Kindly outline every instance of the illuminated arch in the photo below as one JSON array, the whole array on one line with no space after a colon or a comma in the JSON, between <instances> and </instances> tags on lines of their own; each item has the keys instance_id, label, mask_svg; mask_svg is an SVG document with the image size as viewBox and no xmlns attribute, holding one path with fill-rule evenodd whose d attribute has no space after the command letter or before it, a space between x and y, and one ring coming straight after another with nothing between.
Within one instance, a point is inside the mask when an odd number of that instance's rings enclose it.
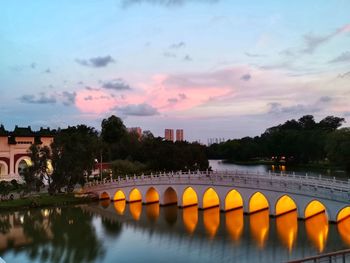
<instances>
[{"instance_id":1,"label":"illuminated arch","mask_svg":"<svg viewBox=\"0 0 350 263\"><path fill-rule=\"evenodd\" d=\"M313 200L306 206L304 214L305 219L307 219L321 213L325 213L326 212L326 208L321 202L317 200Z\"/></svg>"},{"instance_id":2,"label":"illuminated arch","mask_svg":"<svg viewBox=\"0 0 350 263\"><path fill-rule=\"evenodd\" d=\"M269 204L267 199L262 193L258 192L257 192L251 196L249 203L249 213L253 213L259 211L264 210L269 208Z\"/></svg>"},{"instance_id":3,"label":"illuminated arch","mask_svg":"<svg viewBox=\"0 0 350 263\"><path fill-rule=\"evenodd\" d=\"M19 174L23 173L24 168L28 167L32 165L31 159L27 156L23 156L17 160L15 167L15 171Z\"/></svg>"},{"instance_id":4,"label":"illuminated arch","mask_svg":"<svg viewBox=\"0 0 350 263\"><path fill-rule=\"evenodd\" d=\"M182 206L185 207L195 205L199 204L198 203L198 199L197 194L193 188L191 187L187 187L189 188L186 188L183 194L182 199Z\"/></svg>"},{"instance_id":5,"label":"illuminated arch","mask_svg":"<svg viewBox=\"0 0 350 263\"><path fill-rule=\"evenodd\" d=\"M129 202L137 202L142 200L142 196L140 191L136 188L135 188L130 192L129 197Z\"/></svg>"},{"instance_id":6,"label":"illuminated arch","mask_svg":"<svg viewBox=\"0 0 350 263\"><path fill-rule=\"evenodd\" d=\"M118 190L115 194L113 198L113 201L118 201L125 200L126 198L124 192L120 190Z\"/></svg>"},{"instance_id":7,"label":"illuminated arch","mask_svg":"<svg viewBox=\"0 0 350 263\"><path fill-rule=\"evenodd\" d=\"M164 205L175 204L177 204L178 200L176 191L171 187L168 187L164 193L163 202Z\"/></svg>"},{"instance_id":8,"label":"illuminated arch","mask_svg":"<svg viewBox=\"0 0 350 263\"><path fill-rule=\"evenodd\" d=\"M201 208L205 209L218 206L220 205L220 201L218 195L214 189L212 188L208 188L205 192L203 198L203 207Z\"/></svg>"},{"instance_id":9,"label":"illuminated arch","mask_svg":"<svg viewBox=\"0 0 350 263\"><path fill-rule=\"evenodd\" d=\"M8 168L9 170L9 168L6 162L2 161L0 161L0 176L8 175L9 173Z\"/></svg>"},{"instance_id":10,"label":"illuminated arch","mask_svg":"<svg viewBox=\"0 0 350 263\"><path fill-rule=\"evenodd\" d=\"M337 222L339 222L350 217L350 206L346 207L340 210L337 216Z\"/></svg>"},{"instance_id":11,"label":"illuminated arch","mask_svg":"<svg viewBox=\"0 0 350 263\"><path fill-rule=\"evenodd\" d=\"M297 206L295 202L291 197L287 195L282 195L284 196L280 197L276 203L276 208L275 206L276 212L276 214L274 215L279 216L285 214L289 212L297 210Z\"/></svg>"},{"instance_id":12,"label":"illuminated arch","mask_svg":"<svg viewBox=\"0 0 350 263\"><path fill-rule=\"evenodd\" d=\"M159 202L159 195L157 191L156 191L154 187L150 187L146 193L145 198L145 202L148 203L154 203Z\"/></svg>"},{"instance_id":13,"label":"illuminated arch","mask_svg":"<svg viewBox=\"0 0 350 263\"><path fill-rule=\"evenodd\" d=\"M103 192L100 196L100 200L103 200L110 199L110 197L108 193L107 192Z\"/></svg>"},{"instance_id":14,"label":"illuminated arch","mask_svg":"<svg viewBox=\"0 0 350 263\"><path fill-rule=\"evenodd\" d=\"M238 191L234 190L232 190L226 195L225 200L225 211L234 210L232 209L242 208L243 206L243 200L241 195Z\"/></svg>"}]
</instances>

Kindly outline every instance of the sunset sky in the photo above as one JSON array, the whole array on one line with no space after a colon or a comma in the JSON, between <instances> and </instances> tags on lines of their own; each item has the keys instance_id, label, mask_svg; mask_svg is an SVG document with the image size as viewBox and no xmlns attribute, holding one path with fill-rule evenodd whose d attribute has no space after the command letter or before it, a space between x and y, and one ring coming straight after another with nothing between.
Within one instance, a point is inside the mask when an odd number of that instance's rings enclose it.
<instances>
[{"instance_id":1,"label":"sunset sky","mask_svg":"<svg viewBox=\"0 0 350 263\"><path fill-rule=\"evenodd\" d=\"M163 137L164 128L184 128L186 140L200 140L205 144L210 137L236 138L259 135L267 128L291 118L297 119L306 114L313 114L317 121L328 115L336 115L350 121L350 0L270 1L253 0L249 1L229 0L87 0L33 1L5 0L0 2L0 122L10 131L15 125L26 126L31 125L35 130L42 126L55 128L84 123L99 128L102 119L114 114L122 118L127 127L138 126Z\"/></svg>"}]
</instances>

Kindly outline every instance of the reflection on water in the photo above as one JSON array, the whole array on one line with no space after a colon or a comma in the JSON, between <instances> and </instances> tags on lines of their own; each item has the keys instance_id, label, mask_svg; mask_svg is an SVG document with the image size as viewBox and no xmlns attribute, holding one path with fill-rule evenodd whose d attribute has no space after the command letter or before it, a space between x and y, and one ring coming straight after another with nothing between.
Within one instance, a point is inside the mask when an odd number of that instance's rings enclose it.
<instances>
[{"instance_id":1,"label":"reflection on water","mask_svg":"<svg viewBox=\"0 0 350 263\"><path fill-rule=\"evenodd\" d=\"M158 221L157 220L159 216L159 212L160 208L158 203L151 203L146 205L146 214L148 219L152 222Z\"/></svg>"},{"instance_id":2,"label":"reflection on water","mask_svg":"<svg viewBox=\"0 0 350 263\"><path fill-rule=\"evenodd\" d=\"M218 207L199 211L197 206L180 209L175 206L160 207L158 203L147 205L137 202L127 204L124 200L111 203L103 202L75 207L74 206L58 209L38 209L22 212L0 213L0 256L7 262L141 262L232 262L232 258L237 262L281 262L313 255L319 252L328 252L350 247L350 218L344 220L335 227L329 228L326 216L322 213L305 221L297 221L297 215L295 211L270 219L267 209L250 215L244 215L241 208L221 214Z\"/></svg>"},{"instance_id":3,"label":"reflection on water","mask_svg":"<svg viewBox=\"0 0 350 263\"><path fill-rule=\"evenodd\" d=\"M132 216L135 220L139 220L141 215L142 209L142 205L141 201L136 201L138 202L133 202L129 204L129 209Z\"/></svg>"},{"instance_id":4,"label":"reflection on water","mask_svg":"<svg viewBox=\"0 0 350 263\"><path fill-rule=\"evenodd\" d=\"M241 237L243 230L244 225L243 214L243 210L241 207L240 209L232 210L225 213L225 217L226 229L230 236L233 241L238 241Z\"/></svg>"},{"instance_id":5,"label":"reflection on water","mask_svg":"<svg viewBox=\"0 0 350 263\"><path fill-rule=\"evenodd\" d=\"M291 251L295 244L298 230L297 213L296 211L293 211L286 214L284 214L276 218L276 226L278 235L280 239L284 246L288 248L289 251Z\"/></svg>"},{"instance_id":6,"label":"reflection on water","mask_svg":"<svg viewBox=\"0 0 350 263\"><path fill-rule=\"evenodd\" d=\"M198 221L198 207L196 206L189 206L191 207L187 207L183 208L183 222L186 229L189 234L192 234L194 231L197 225Z\"/></svg>"},{"instance_id":7,"label":"reflection on water","mask_svg":"<svg viewBox=\"0 0 350 263\"><path fill-rule=\"evenodd\" d=\"M103 208L107 208L110 204L111 203L110 199L105 199L101 201L100 200L100 204Z\"/></svg>"},{"instance_id":8,"label":"reflection on water","mask_svg":"<svg viewBox=\"0 0 350 263\"><path fill-rule=\"evenodd\" d=\"M325 248L327 240L329 227L327 217L325 213L321 213L319 214L314 216L306 220L305 221L305 226L308 238L309 238L313 245L317 248L319 252L323 252Z\"/></svg>"},{"instance_id":9,"label":"reflection on water","mask_svg":"<svg viewBox=\"0 0 350 263\"><path fill-rule=\"evenodd\" d=\"M342 239L346 245L350 246L350 217L347 218L338 223L338 230L340 234Z\"/></svg>"},{"instance_id":10,"label":"reflection on water","mask_svg":"<svg viewBox=\"0 0 350 263\"><path fill-rule=\"evenodd\" d=\"M267 209L262 211L254 213L249 216L250 228L251 233L254 239L257 243L259 248L263 248L268 237L269 227L269 210Z\"/></svg>"},{"instance_id":11,"label":"reflection on water","mask_svg":"<svg viewBox=\"0 0 350 263\"><path fill-rule=\"evenodd\" d=\"M215 207L213 208L207 209L203 211L203 218L204 224L206 231L210 238L213 238L215 235L217 231L220 224L220 209L219 207Z\"/></svg>"},{"instance_id":12,"label":"reflection on water","mask_svg":"<svg viewBox=\"0 0 350 263\"><path fill-rule=\"evenodd\" d=\"M114 207L116 211L119 215L123 215L125 210L126 205L126 201L124 200L120 200L122 201L117 201L113 202L114 206Z\"/></svg>"}]
</instances>

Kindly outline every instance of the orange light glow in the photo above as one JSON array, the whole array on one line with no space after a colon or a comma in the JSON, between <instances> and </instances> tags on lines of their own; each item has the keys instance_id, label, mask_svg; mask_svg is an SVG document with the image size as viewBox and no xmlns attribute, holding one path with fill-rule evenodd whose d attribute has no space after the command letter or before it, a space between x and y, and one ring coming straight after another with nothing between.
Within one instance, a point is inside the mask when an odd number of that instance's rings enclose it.
<instances>
[{"instance_id":1,"label":"orange light glow","mask_svg":"<svg viewBox=\"0 0 350 263\"><path fill-rule=\"evenodd\" d=\"M276 205L276 216L277 216L293 211L297 209L297 207L294 201L289 196L285 195L278 200L278 201Z\"/></svg>"},{"instance_id":2,"label":"orange light glow","mask_svg":"<svg viewBox=\"0 0 350 263\"><path fill-rule=\"evenodd\" d=\"M320 202L316 200L315 200L311 202L310 202L306 208L305 211L305 219L309 218L325 211L326 210L324 205Z\"/></svg>"},{"instance_id":3,"label":"orange light glow","mask_svg":"<svg viewBox=\"0 0 350 263\"><path fill-rule=\"evenodd\" d=\"M159 202L159 195L157 191L152 187L147 191L146 196L146 203L152 203Z\"/></svg>"},{"instance_id":4,"label":"orange light glow","mask_svg":"<svg viewBox=\"0 0 350 263\"><path fill-rule=\"evenodd\" d=\"M268 237L269 227L269 214L268 210L264 210L253 214L249 216L250 226L250 230L254 239L255 239L257 243L259 248L263 248Z\"/></svg>"},{"instance_id":5,"label":"orange light glow","mask_svg":"<svg viewBox=\"0 0 350 263\"><path fill-rule=\"evenodd\" d=\"M194 188L189 187L184 191L183 195L182 200L183 198L182 206L184 207L193 205L198 204L198 198L196 192L192 189Z\"/></svg>"},{"instance_id":6,"label":"orange light glow","mask_svg":"<svg viewBox=\"0 0 350 263\"><path fill-rule=\"evenodd\" d=\"M125 200L125 193L124 195L123 191L120 190L116 192L113 199L115 201Z\"/></svg>"},{"instance_id":7,"label":"orange light glow","mask_svg":"<svg viewBox=\"0 0 350 263\"><path fill-rule=\"evenodd\" d=\"M159 205L158 203L151 203L146 206L146 215L147 217L150 221L154 222L158 219L160 210Z\"/></svg>"},{"instance_id":8,"label":"orange light glow","mask_svg":"<svg viewBox=\"0 0 350 263\"><path fill-rule=\"evenodd\" d=\"M217 194L213 188L208 188L204 194L203 199L203 209L211 208L212 207L219 206L220 202L219 198Z\"/></svg>"},{"instance_id":9,"label":"orange light glow","mask_svg":"<svg viewBox=\"0 0 350 263\"><path fill-rule=\"evenodd\" d=\"M236 209L225 213L225 216L226 228L230 236L233 241L238 241L242 235L244 223L243 216L243 210L242 208L240 209Z\"/></svg>"},{"instance_id":10,"label":"orange light glow","mask_svg":"<svg viewBox=\"0 0 350 263\"><path fill-rule=\"evenodd\" d=\"M313 216L305 221L306 232L308 237L316 248L317 248L319 252L323 252L325 247L328 236L328 228L329 230L328 220L325 214L326 213L321 213L314 216Z\"/></svg>"},{"instance_id":11,"label":"orange light glow","mask_svg":"<svg viewBox=\"0 0 350 263\"><path fill-rule=\"evenodd\" d=\"M350 217L348 217L342 220L342 221L338 223L337 228L338 226L338 231L343 241L349 246L350 246Z\"/></svg>"},{"instance_id":12,"label":"orange light glow","mask_svg":"<svg viewBox=\"0 0 350 263\"><path fill-rule=\"evenodd\" d=\"M100 196L100 200L109 199L110 199L109 194L105 192L103 192Z\"/></svg>"},{"instance_id":13,"label":"orange light glow","mask_svg":"<svg viewBox=\"0 0 350 263\"><path fill-rule=\"evenodd\" d=\"M139 220L141 215L142 209L142 204L139 200L139 202L133 202L129 204L129 209L131 214L134 219L135 220Z\"/></svg>"},{"instance_id":14,"label":"orange light glow","mask_svg":"<svg viewBox=\"0 0 350 263\"><path fill-rule=\"evenodd\" d=\"M164 192L164 205L175 204L178 202L177 197L177 195L174 189L170 187Z\"/></svg>"},{"instance_id":15,"label":"orange light glow","mask_svg":"<svg viewBox=\"0 0 350 263\"><path fill-rule=\"evenodd\" d=\"M231 190L226 196L225 201L225 211L231 210L234 209L243 207L243 200L240 193L239 192L235 190Z\"/></svg>"},{"instance_id":16,"label":"orange light glow","mask_svg":"<svg viewBox=\"0 0 350 263\"><path fill-rule=\"evenodd\" d=\"M117 214L122 215L124 214L125 209L126 205L126 201L124 200L119 200L121 201L116 201L112 204L114 204L115 211L116 209Z\"/></svg>"},{"instance_id":17,"label":"orange light glow","mask_svg":"<svg viewBox=\"0 0 350 263\"><path fill-rule=\"evenodd\" d=\"M276 218L276 224L278 235L284 246L286 246L290 252L291 252L296 240L297 236L298 227L297 216L297 212L295 211L291 211L293 212L286 213Z\"/></svg>"},{"instance_id":18,"label":"orange light glow","mask_svg":"<svg viewBox=\"0 0 350 263\"><path fill-rule=\"evenodd\" d=\"M346 207L342 209L338 214L337 218L337 222L338 222L347 218L350 217L350 207Z\"/></svg>"},{"instance_id":19,"label":"orange light glow","mask_svg":"<svg viewBox=\"0 0 350 263\"><path fill-rule=\"evenodd\" d=\"M198 207L196 206L191 206L183 209L183 220L186 230L191 234L193 233L197 225L198 221Z\"/></svg>"},{"instance_id":20,"label":"orange light glow","mask_svg":"<svg viewBox=\"0 0 350 263\"><path fill-rule=\"evenodd\" d=\"M129 198L129 202L133 202L140 201L142 200L142 196L140 192L137 188L134 188L130 193Z\"/></svg>"},{"instance_id":21,"label":"orange light glow","mask_svg":"<svg viewBox=\"0 0 350 263\"><path fill-rule=\"evenodd\" d=\"M251 213L255 212L269 208L269 206L268 202L266 198L262 193L258 192L251 197L249 204L249 212Z\"/></svg>"},{"instance_id":22,"label":"orange light glow","mask_svg":"<svg viewBox=\"0 0 350 263\"><path fill-rule=\"evenodd\" d=\"M111 201L108 199L103 199L100 203L100 204L103 208L107 208L110 204Z\"/></svg>"},{"instance_id":23,"label":"orange light glow","mask_svg":"<svg viewBox=\"0 0 350 263\"><path fill-rule=\"evenodd\" d=\"M203 219L205 228L210 238L213 238L215 235L219 227L220 223L220 208L218 207L213 207L209 209L208 209L203 212Z\"/></svg>"}]
</instances>

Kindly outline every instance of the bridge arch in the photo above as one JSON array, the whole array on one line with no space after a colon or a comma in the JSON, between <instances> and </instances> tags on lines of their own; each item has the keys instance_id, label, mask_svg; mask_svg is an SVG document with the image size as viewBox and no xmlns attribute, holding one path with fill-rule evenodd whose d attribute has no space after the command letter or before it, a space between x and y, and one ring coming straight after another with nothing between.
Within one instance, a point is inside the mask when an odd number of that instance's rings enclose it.
<instances>
[{"instance_id":1,"label":"bridge arch","mask_svg":"<svg viewBox=\"0 0 350 263\"><path fill-rule=\"evenodd\" d=\"M129 196L129 202L135 202L142 201L142 195L139 189L138 188L134 188L130 191Z\"/></svg>"},{"instance_id":2,"label":"bridge arch","mask_svg":"<svg viewBox=\"0 0 350 263\"><path fill-rule=\"evenodd\" d=\"M239 191L232 189L234 190L230 190L226 195L225 200L225 205L224 210L227 211L232 210L243 207L243 200L242 196Z\"/></svg>"},{"instance_id":3,"label":"bridge arch","mask_svg":"<svg viewBox=\"0 0 350 263\"><path fill-rule=\"evenodd\" d=\"M117 190L113 198L113 201L118 201L125 200L126 198L126 197L123 191L122 190L118 190L118 192Z\"/></svg>"},{"instance_id":4,"label":"bridge arch","mask_svg":"<svg viewBox=\"0 0 350 263\"><path fill-rule=\"evenodd\" d=\"M336 221L339 222L350 217L350 206L347 206L341 209L340 210L337 215Z\"/></svg>"},{"instance_id":5,"label":"bridge arch","mask_svg":"<svg viewBox=\"0 0 350 263\"><path fill-rule=\"evenodd\" d=\"M165 190L163 197L163 205L177 204L178 202L178 198L176 190L173 189L175 188L169 187Z\"/></svg>"},{"instance_id":6,"label":"bridge arch","mask_svg":"<svg viewBox=\"0 0 350 263\"><path fill-rule=\"evenodd\" d=\"M282 195L277 201L275 207L275 216L279 216L293 211L297 210L297 205L295 201L288 195Z\"/></svg>"},{"instance_id":7,"label":"bridge arch","mask_svg":"<svg viewBox=\"0 0 350 263\"><path fill-rule=\"evenodd\" d=\"M249 202L249 213L252 213L260 211L267 209L269 209L269 203L265 195L260 192L256 192L250 197Z\"/></svg>"},{"instance_id":8,"label":"bridge arch","mask_svg":"<svg viewBox=\"0 0 350 263\"><path fill-rule=\"evenodd\" d=\"M101 200L105 200L109 199L110 201L110 197L108 193L106 192L102 192L100 195L99 199Z\"/></svg>"},{"instance_id":9,"label":"bridge arch","mask_svg":"<svg viewBox=\"0 0 350 263\"><path fill-rule=\"evenodd\" d=\"M220 200L218 195L214 189L215 188L210 187L204 192L203 199L203 204L202 208L205 209L219 206L220 204Z\"/></svg>"},{"instance_id":10,"label":"bridge arch","mask_svg":"<svg viewBox=\"0 0 350 263\"><path fill-rule=\"evenodd\" d=\"M157 190L153 187L150 187L147 191L145 195L145 203L147 204L151 203L155 203L159 202L159 194Z\"/></svg>"},{"instance_id":11,"label":"bridge arch","mask_svg":"<svg viewBox=\"0 0 350 263\"><path fill-rule=\"evenodd\" d=\"M182 207L186 207L188 206L197 205L198 203L198 197L196 191L191 187L187 187L184 191L182 197Z\"/></svg>"},{"instance_id":12,"label":"bridge arch","mask_svg":"<svg viewBox=\"0 0 350 263\"><path fill-rule=\"evenodd\" d=\"M307 205L304 212L304 218L307 219L319 214L324 213L325 213L328 218L328 214L326 210L326 206L322 203L319 201L315 199L315 200L310 201Z\"/></svg>"}]
</instances>

